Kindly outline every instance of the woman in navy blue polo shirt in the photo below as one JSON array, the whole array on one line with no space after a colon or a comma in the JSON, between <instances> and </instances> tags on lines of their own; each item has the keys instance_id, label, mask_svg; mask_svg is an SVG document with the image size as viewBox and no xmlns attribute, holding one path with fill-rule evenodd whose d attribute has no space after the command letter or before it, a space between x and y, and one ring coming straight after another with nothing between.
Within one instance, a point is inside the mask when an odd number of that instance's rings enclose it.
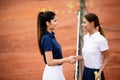
<instances>
[{"instance_id":1,"label":"woman in navy blue polo shirt","mask_svg":"<svg viewBox=\"0 0 120 80\"><path fill-rule=\"evenodd\" d=\"M65 80L62 69L62 64L66 62L73 63L75 62L74 58L73 60L74 56L70 56L70 57L63 58L62 53L61 47L59 43L57 41L54 35L53 29L54 30L55 30L57 25L57 18L54 12L50 11L45 11L47 12L40 12L38 15L37 25L38 29L37 28L38 32L38 40L40 51L40 52L43 56L45 64L46 64L45 69L44 71L42 80Z\"/></svg>"}]
</instances>

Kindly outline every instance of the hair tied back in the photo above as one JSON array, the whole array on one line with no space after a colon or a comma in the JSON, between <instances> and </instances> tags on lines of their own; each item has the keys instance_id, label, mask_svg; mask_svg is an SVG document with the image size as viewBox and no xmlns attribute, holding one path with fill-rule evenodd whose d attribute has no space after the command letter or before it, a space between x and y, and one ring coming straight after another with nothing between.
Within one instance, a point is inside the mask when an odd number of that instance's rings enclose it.
<instances>
[{"instance_id":1,"label":"hair tied back","mask_svg":"<svg viewBox=\"0 0 120 80\"><path fill-rule=\"evenodd\" d=\"M40 12L40 16L42 17L44 12Z\"/></svg>"}]
</instances>

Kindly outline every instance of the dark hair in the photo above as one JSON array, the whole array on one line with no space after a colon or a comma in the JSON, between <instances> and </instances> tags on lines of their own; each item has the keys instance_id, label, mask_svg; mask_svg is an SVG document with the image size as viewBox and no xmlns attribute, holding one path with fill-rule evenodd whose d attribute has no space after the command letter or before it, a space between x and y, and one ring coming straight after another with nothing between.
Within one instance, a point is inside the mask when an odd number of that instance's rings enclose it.
<instances>
[{"instance_id":1,"label":"dark hair","mask_svg":"<svg viewBox=\"0 0 120 80\"><path fill-rule=\"evenodd\" d=\"M98 18L96 14L92 13L89 13L84 16L89 22L94 22L95 29L97 27L99 27L99 30L100 34L104 36L105 37L104 33L102 29Z\"/></svg>"},{"instance_id":2,"label":"dark hair","mask_svg":"<svg viewBox=\"0 0 120 80\"><path fill-rule=\"evenodd\" d=\"M47 31L47 27L46 23L47 21L50 22L53 18L54 20L55 14L55 13L51 11L47 11L43 12L39 12L38 14L37 23L37 28L38 40L39 48L42 55L43 55L42 51L41 50L41 44L40 43L42 35Z\"/></svg>"}]
</instances>

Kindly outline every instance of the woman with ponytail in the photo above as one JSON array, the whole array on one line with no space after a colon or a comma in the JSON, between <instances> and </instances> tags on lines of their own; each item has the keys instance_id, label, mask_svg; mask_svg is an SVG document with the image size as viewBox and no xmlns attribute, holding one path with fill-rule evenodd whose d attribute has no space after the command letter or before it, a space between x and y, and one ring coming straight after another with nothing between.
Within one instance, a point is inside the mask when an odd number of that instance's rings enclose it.
<instances>
[{"instance_id":1,"label":"woman with ponytail","mask_svg":"<svg viewBox=\"0 0 120 80\"><path fill-rule=\"evenodd\" d=\"M92 13L89 13L85 15L83 19L82 25L84 29L84 31L87 31L88 33L84 35L84 40L82 41L84 41L83 45L84 43L82 50L82 56L77 57L80 59L78 60L84 60L84 66L83 75L83 79L81 80L97 80L97 78L100 78L100 80L105 80L105 79L104 75L103 70L107 64L108 62L108 54L109 56L108 49L108 43L106 39L100 24L99 21L99 20L96 14ZM98 73L95 78L94 72L97 71Z\"/></svg>"},{"instance_id":2,"label":"woman with ponytail","mask_svg":"<svg viewBox=\"0 0 120 80\"><path fill-rule=\"evenodd\" d=\"M40 52L42 55L44 59L44 63L46 64L44 71L42 80L65 80L62 69L62 64L66 62L72 63L76 62L75 61L74 57L76 56L71 56L63 58L62 53L61 47L59 43L57 41L55 37L55 33L52 31L56 30L57 22L57 17L55 13L51 11L47 11L45 12L40 12L38 15L37 23L38 41Z\"/></svg>"}]
</instances>

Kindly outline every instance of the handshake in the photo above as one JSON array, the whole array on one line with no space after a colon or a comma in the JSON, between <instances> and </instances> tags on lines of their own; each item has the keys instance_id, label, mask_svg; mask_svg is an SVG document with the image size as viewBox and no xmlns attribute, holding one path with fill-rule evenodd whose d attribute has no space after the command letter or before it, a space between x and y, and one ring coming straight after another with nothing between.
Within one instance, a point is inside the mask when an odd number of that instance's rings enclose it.
<instances>
[{"instance_id":1,"label":"handshake","mask_svg":"<svg viewBox=\"0 0 120 80\"><path fill-rule=\"evenodd\" d=\"M83 60L83 58L80 54L79 56L71 56L67 57L67 62L71 64L73 64L77 61L75 60Z\"/></svg>"}]
</instances>

